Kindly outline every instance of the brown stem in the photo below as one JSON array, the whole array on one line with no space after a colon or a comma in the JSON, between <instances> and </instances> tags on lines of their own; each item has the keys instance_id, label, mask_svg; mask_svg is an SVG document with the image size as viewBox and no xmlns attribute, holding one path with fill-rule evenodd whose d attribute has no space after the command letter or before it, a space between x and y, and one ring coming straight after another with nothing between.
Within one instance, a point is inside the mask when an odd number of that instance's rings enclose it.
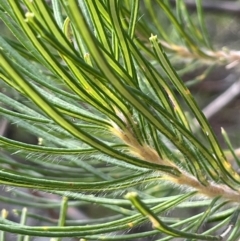
<instances>
[{"instance_id":1,"label":"brown stem","mask_svg":"<svg viewBox=\"0 0 240 241\"><path fill-rule=\"evenodd\" d=\"M223 198L232 202L240 202L240 193L237 191L233 190L227 186L223 184L218 184L211 182L206 186L202 185L195 177L191 176L188 174L183 172L181 176L180 177L170 176L164 176L164 180L168 180L181 186L191 187L199 192L199 194L203 195L207 197L212 198L219 196Z\"/></svg>"}]
</instances>

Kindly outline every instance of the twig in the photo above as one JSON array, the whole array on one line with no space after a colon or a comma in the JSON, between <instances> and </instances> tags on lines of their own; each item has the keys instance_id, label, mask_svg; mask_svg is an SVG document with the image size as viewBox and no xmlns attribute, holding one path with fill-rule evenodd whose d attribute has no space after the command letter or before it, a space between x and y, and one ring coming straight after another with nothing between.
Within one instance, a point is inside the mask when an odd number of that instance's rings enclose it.
<instances>
[{"instance_id":1,"label":"twig","mask_svg":"<svg viewBox=\"0 0 240 241\"><path fill-rule=\"evenodd\" d=\"M207 106L203 109L203 112L208 119L210 118L223 108L225 106L228 104L235 98L240 94L240 80L233 84L224 92L213 101Z\"/></svg>"},{"instance_id":2,"label":"twig","mask_svg":"<svg viewBox=\"0 0 240 241\"><path fill-rule=\"evenodd\" d=\"M230 50L226 48L222 48L222 50L220 50L214 51L201 49L201 50L205 55L206 56L201 56L199 55L195 52L191 52L187 47L173 44L170 44L164 41L160 40L161 45L167 49L174 52L178 55L182 57L187 60L188 59L200 59L206 63L213 63L214 60L214 62L222 65L223 64L225 65L227 69L230 69L234 67L240 63L240 51L232 50Z\"/></svg>"},{"instance_id":3,"label":"twig","mask_svg":"<svg viewBox=\"0 0 240 241\"><path fill-rule=\"evenodd\" d=\"M110 129L113 134L119 138L129 147L129 151L135 156L139 157L144 161L174 168L179 171L180 175L176 175L169 173L161 173L163 180L169 181L173 184L177 184L180 188L184 186L192 189L198 191L199 194L207 197L214 198L220 196L229 201L240 203L240 191L236 191L230 188L224 184L220 184L203 180L207 183L203 184L194 176L181 169L181 168L171 161L166 159L162 159L156 151L150 146L146 144L139 143L135 137L131 129L122 130L116 123L112 122L112 128ZM123 116L121 112L117 110L116 113L119 116ZM123 119L128 126L127 120ZM240 81L236 83L238 83L240 87Z\"/></svg>"}]
</instances>

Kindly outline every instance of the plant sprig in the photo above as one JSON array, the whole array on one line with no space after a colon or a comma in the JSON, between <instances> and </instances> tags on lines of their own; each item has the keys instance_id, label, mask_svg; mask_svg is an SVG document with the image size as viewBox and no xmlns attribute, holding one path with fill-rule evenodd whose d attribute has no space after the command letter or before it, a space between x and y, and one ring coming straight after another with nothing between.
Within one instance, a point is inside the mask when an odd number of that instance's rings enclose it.
<instances>
[{"instance_id":1,"label":"plant sprig","mask_svg":"<svg viewBox=\"0 0 240 241\"><path fill-rule=\"evenodd\" d=\"M152 7L152 2L145 0L145 4L149 9L149 15L155 24L159 22L153 7L157 6L164 13L178 37L183 39L183 46L178 46L170 37L162 24L156 25L156 32L150 32L151 25L141 20L141 1L135 1L89 1L53 0L51 5L43 1L22 1L0 0L0 18L15 37L14 40L0 36L0 71L1 83L22 97L16 100L5 92L0 94L1 105L0 110L1 116L39 137L39 145L28 144L0 136L0 147L14 155L10 157L2 152L0 162L3 166L0 172L0 181L2 185L32 189L63 196L62 202L51 203L46 200L33 200L22 192L17 192L21 199L20 204L26 199L26 205L45 208L61 206L58 222L31 214L26 208L19 212L22 217L22 223L10 222L4 215L0 220L1 237L6 232L16 233L28 240L31 236L62 237L79 237L92 240L124 240L149 236L158 234L164 241L174 237L182 237L191 240L220 240L229 233L231 238L236 235L236 228L222 234L218 232L222 227L239 227L237 208L232 208L229 204L240 200L239 186L240 177L229 162L212 129L188 88L172 64L167 51L170 50L182 56L186 54L195 59L216 60L222 61L223 52L215 51L208 38L201 6L201 1L197 1L198 25L192 20L183 1L179 1L176 6L176 14L166 1L156 1ZM76 226L68 218L68 209L74 204L71 198L76 198L76 205L97 204L111 210L114 214L109 217L84 222L76 221ZM206 210L186 218L171 219L163 213L174 208L189 208L202 205ZM149 219L156 230L135 234L123 234L119 232L143 224ZM49 227L37 227L26 225L25 221L29 216L49 221ZM200 141L185 111L184 103L190 111L191 118L196 120L204 141ZM205 223L212 222L218 220L218 225L200 234L198 230ZM168 192L169 186L175 191L184 190L178 197ZM27 164L19 163L13 158L17 156L26 158ZM225 60L232 62L233 55L225 55ZM5 202L15 203L13 199L3 199ZM223 206L227 211L220 213ZM198 201L202 197L208 201ZM148 42L144 39L149 33ZM123 199L125 193L129 200ZM137 210L131 208L131 202ZM229 143L233 156L234 151ZM184 28L186 22L188 27Z\"/></svg>"}]
</instances>

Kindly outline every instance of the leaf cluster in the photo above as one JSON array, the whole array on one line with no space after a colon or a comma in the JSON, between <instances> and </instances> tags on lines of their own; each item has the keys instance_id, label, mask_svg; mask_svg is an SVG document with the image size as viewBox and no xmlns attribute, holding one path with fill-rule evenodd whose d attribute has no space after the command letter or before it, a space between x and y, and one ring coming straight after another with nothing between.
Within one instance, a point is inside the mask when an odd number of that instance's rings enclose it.
<instances>
[{"instance_id":1,"label":"leaf cluster","mask_svg":"<svg viewBox=\"0 0 240 241\"><path fill-rule=\"evenodd\" d=\"M240 176L232 167L206 118L199 107L186 84L182 81L181 74L172 64L173 56L177 56L179 63L186 65L185 71L192 70L197 64L209 64L205 74L216 64L226 65L236 61L237 55L231 52L215 51L208 37L200 0L196 1L197 17L194 22L183 0L176 1L176 10L171 6L169 1L156 0L114 1L110 0L92 1L53 0L48 3L44 1L22 1L0 0L0 17L14 37L0 36L0 75L1 79L0 108L0 115L38 138L38 145L28 144L0 135L0 145L3 151L0 155L1 168L0 173L0 184L17 188L13 190L14 198L0 197L2 201L27 207L60 209L58 220L28 212L26 208L16 211L21 217L20 223L9 221L4 210L0 219L1 240L5 241L5 232L9 232L19 234L19 240L31 240L31 236L55 237L57 241L65 237L75 237L90 240L132 240L144 237L155 237L159 240L170 240L179 237L189 240L235 240L239 235L238 209ZM70 220L70 209L80 207L93 206L96 204L111 211L109 216L84 220ZM173 218L165 214L176 208L180 210L188 210L201 208L197 214ZM152 228L148 231L129 234L123 232L148 222L152 223ZM47 222L47 226L35 226L27 225L26 221L29 217ZM42 198L36 198L33 193L28 194L25 190L35 190ZM170 26L167 30L158 15L164 16L164 21ZM210 225L201 233L202 225ZM50 199L48 193L54 194L55 200ZM16 157L26 159L23 164ZM228 141L230 149L234 156L234 151ZM147 12L142 16L143 8Z\"/></svg>"}]
</instances>

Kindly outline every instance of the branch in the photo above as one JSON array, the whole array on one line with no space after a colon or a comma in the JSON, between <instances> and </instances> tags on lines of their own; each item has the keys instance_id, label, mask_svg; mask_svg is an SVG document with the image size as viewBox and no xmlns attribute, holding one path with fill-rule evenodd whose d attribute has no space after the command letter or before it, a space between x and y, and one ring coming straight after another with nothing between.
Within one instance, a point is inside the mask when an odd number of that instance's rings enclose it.
<instances>
[{"instance_id":1,"label":"branch","mask_svg":"<svg viewBox=\"0 0 240 241\"><path fill-rule=\"evenodd\" d=\"M240 80L233 84L224 92L213 101L207 106L203 109L203 112L208 119L212 117L214 115L224 107L228 104L235 98L240 94Z\"/></svg>"},{"instance_id":2,"label":"branch","mask_svg":"<svg viewBox=\"0 0 240 241\"><path fill-rule=\"evenodd\" d=\"M179 187L183 187L192 188L197 191L201 195L208 197L213 198L220 196L229 201L240 203L240 191L236 191L230 188L224 184L219 184L212 182L206 182L204 186L197 178L183 170L174 163L166 159L162 159L159 155L156 150L146 144L140 144L133 134L131 129L122 130L116 123L112 122L112 128L110 129L112 133L124 142L129 148L129 152L147 162L154 163L161 165L170 167L175 168L179 171L180 175L178 176L170 174L166 174L160 171L164 180L169 181L173 184L177 184ZM122 116L120 112L116 113L120 116ZM128 127L127 119L125 120ZM240 84L240 82L236 82Z\"/></svg>"},{"instance_id":3,"label":"branch","mask_svg":"<svg viewBox=\"0 0 240 241\"><path fill-rule=\"evenodd\" d=\"M201 49L201 50L207 57L200 56L195 52L191 52L187 47L173 44L170 44L164 41L160 40L160 44L167 49L176 53L184 59L199 59L206 63L212 63L213 61L218 63L219 64L223 64L225 65L227 69L229 69L233 68L240 63L240 51L232 50L230 50L226 48L222 48L222 50L220 50L214 51Z\"/></svg>"}]
</instances>

